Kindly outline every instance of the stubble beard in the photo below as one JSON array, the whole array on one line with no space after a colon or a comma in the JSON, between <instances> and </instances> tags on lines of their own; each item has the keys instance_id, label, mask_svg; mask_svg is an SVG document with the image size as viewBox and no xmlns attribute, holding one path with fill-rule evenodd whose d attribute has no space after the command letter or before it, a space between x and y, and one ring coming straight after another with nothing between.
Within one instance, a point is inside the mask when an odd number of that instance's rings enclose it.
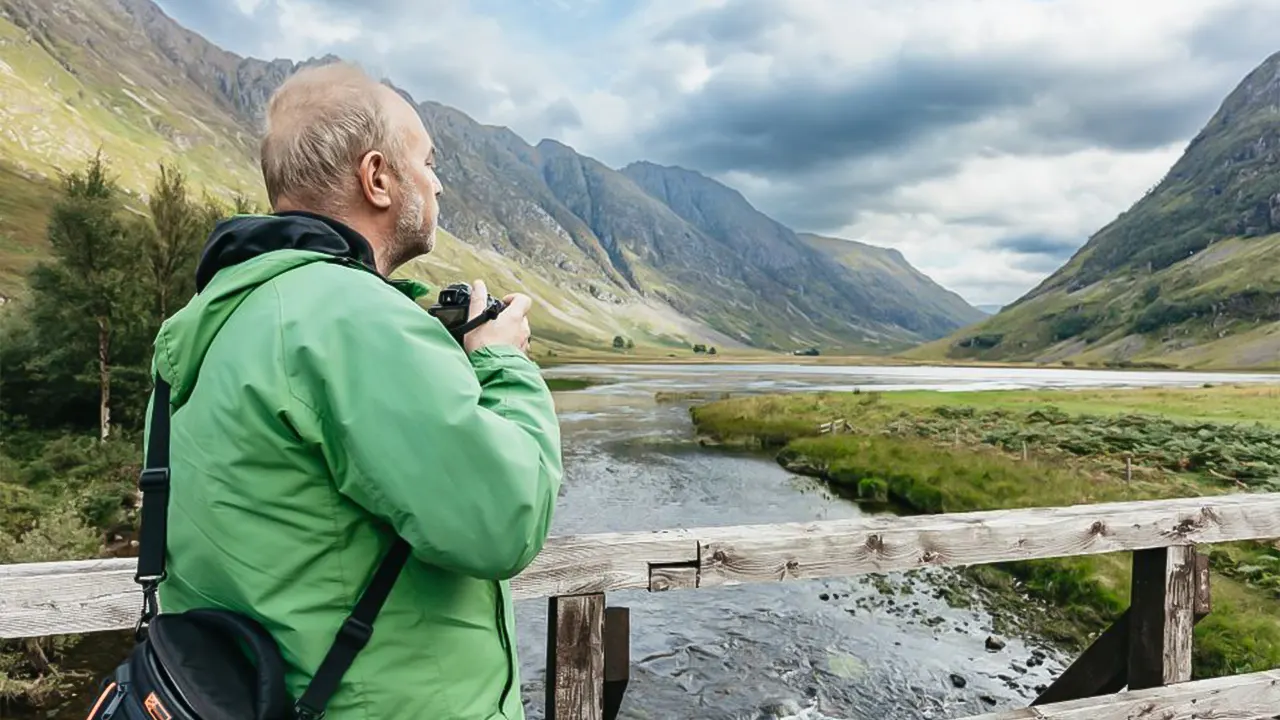
<instances>
[{"instance_id":1,"label":"stubble beard","mask_svg":"<svg viewBox=\"0 0 1280 720\"><path fill-rule=\"evenodd\" d=\"M404 191L404 201L396 222L395 233L389 253L394 266L398 266L418 256L428 254L434 249L436 232L434 222L428 227L424 227L425 213L425 199L411 184L402 184Z\"/></svg>"}]
</instances>

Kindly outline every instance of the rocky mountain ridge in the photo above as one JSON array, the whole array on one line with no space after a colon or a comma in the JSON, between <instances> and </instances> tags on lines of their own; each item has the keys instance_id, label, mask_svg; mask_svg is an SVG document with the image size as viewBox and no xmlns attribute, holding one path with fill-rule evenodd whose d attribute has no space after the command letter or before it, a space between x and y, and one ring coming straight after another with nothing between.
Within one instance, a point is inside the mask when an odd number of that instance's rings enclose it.
<instances>
[{"instance_id":1,"label":"rocky mountain ridge","mask_svg":"<svg viewBox=\"0 0 1280 720\"><path fill-rule=\"evenodd\" d=\"M829 351L888 352L941 336L979 317L967 304L939 303L927 278L923 295L877 294L862 276L807 245L791 231L755 210L735 191L693 172L638 163L619 172L550 139L531 145L506 128L482 125L460 111L429 100L419 101L400 91L416 105L438 146L443 184L441 224L458 244L451 263L417 262L405 270L437 282L452 280L459 271L492 267L499 271L498 289L531 291L534 284L548 312L547 339L568 346L608 347L616 334L643 344L682 346L703 342L785 350L816 345ZM300 62L243 58L219 48L175 22L149 0L0 0L0 39L11 39L0 55L14 71L0 77L0 100L21 99L57 113L54 135L65 127L78 129L84 141L54 149L29 147L38 121L34 115L18 118L0 152L0 170L10 167L34 183L80 161L96 139L105 146L127 188L141 196L158 157L179 157L199 183L224 196L236 191L257 195L256 136L270 92L302 66L335 60L332 56ZM681 192L661 192L651 181L661 175L670 190L680 177ZM0 230L15 235L16 221L7 225L0 205ZM17 243L39 246L39 238L27 239L17 232ZM0 243L0 268L7 262Z\"/></svg>"}]
</instances>

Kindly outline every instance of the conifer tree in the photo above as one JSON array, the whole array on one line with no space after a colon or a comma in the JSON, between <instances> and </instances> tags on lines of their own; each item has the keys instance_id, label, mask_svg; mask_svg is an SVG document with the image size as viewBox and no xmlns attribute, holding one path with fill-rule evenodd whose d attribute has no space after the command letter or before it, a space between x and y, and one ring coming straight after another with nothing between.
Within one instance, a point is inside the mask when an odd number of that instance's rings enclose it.
<instances>
[{"instance_id":1,"label":"conifer tree","mask_svg":"<svg viewBox=\"0 0 1280 720\"><path fill-rule=\"evenodd\" d=\"M206 209L198 207L190 196L185 176L177 167L160 163L149 201L150 219L140 227L140 231L155 298L155 309L158 319L157 327L165 320L173 309L186 301L194 292L194 270L199 250L208 234Z\"/></svg>"},{"instance_id":2,"label":"conifer tree","mask_svg":"<svg viewBox=\"0 0 1280 720\"><path fill-rule=\"evenodd\" d=\"M129 323L137 320L141 287L138 282L139 258L138 242L128 233L121 217L122 204L114 181L108 177L107 166L99 151L84 168L63 178L61 197L53 204L47 231L54 261L40 264L32 274L32 327L44 350L39 362L47 367L68 367L75 376L83 378L89 367L96 365L99 439L105 442L111 431L110 411L114 340L128 332Z\"/></svg>"}]
</instances>

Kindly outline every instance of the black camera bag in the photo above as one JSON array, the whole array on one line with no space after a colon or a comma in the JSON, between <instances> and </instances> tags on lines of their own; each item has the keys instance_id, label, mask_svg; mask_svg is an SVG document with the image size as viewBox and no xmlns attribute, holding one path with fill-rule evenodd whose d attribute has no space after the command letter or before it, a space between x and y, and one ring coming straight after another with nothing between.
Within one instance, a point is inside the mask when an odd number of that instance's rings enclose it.
<instances>
[{"instance_id":1,"label":"black camera bag","mask_svg":"<svg viewBox=\"0 0 1280 720\"><path fill-rule=\"evenodd\" d=\"M350 615L338 629L334 642L302 697L293 703L286 688L284 664L276 643L262 625L245 615L220 609L193 609L182 613L160 614L158 606L158 585L164 581L169 490L170 385L156 375L149 441L139 485L143 493L138 564L135 579L143 588L143 610L135 630L135 645L128 658L103 680L88 720L320 720L343 675L372 635L374 621L410 553L406 541L397 537Z\"/></svg>"}]
</instances>

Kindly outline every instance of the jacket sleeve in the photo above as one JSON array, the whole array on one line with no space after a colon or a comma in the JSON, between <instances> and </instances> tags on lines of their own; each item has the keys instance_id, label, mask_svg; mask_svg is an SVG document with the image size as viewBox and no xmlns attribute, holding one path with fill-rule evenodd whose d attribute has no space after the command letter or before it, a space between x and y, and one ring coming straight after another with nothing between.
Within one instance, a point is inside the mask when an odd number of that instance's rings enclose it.
<instances>
[{"instance_id":1,"label":"jacket sleeve","mask_svg":"<svg viewBox=\"0 0 1280 720\"><path fill-rule=\"evenodd\" d=\"M492 346L467 356L437 320L407 298L375 278L376 290L366 286L333 301L341 306L286 324L285 354L292 395L315 413L323 438L323 448L341 493L392 525L424 562L477 578L508 579L520 573L543 548L563 474L559 427L552 397L535 364L512 347Z\"/></svg>"}]
</instances>

